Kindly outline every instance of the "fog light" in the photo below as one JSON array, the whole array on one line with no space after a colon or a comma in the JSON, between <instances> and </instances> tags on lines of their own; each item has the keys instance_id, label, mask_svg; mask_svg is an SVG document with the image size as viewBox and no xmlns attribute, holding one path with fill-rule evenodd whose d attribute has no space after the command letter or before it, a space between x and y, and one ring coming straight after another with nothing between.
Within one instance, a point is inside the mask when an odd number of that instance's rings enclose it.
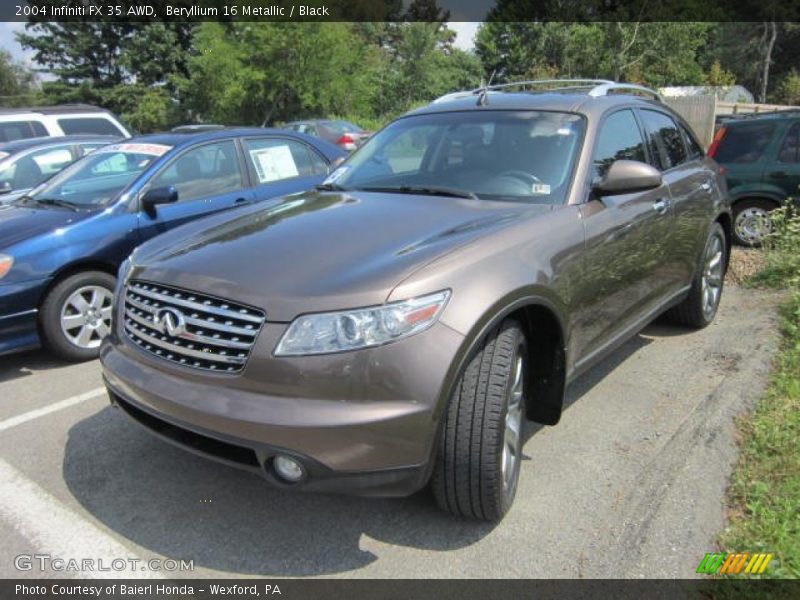
<instances>
[{"instance_id":1,"label":"fog light","mask_svg":"<svg viewBox=\"0 0 800 600\"><path fill-rule=\"evenodd\" d=\"M298 461L291 457L284 455L278 455L273 460L273 467L277 474L283 479L292 483L300 481L304 476L305 472L303 467Z\"/></svg>"}]
</instances>

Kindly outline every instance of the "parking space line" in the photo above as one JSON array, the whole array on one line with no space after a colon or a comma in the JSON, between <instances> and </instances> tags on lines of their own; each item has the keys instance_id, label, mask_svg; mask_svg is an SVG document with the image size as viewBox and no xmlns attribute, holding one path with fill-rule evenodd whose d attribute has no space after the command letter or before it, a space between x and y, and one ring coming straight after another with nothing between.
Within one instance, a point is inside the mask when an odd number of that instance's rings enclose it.
<instances>
[{"instance_id":1,"label":"parking space line","mask_svg":"<svg viewBox=\"0 0 800 600\"><path fill-rule=\"evenodd\" d=\"M106 391L104 387L99 387L83 394L77 395L62 401L12 417L0 422L0 431L4 431L16 426L49 414L78 404L104 394Z\"/></svg>"},{"instance_id":2,"label":"parking space line","mask_svg":"<svg viewBox=\"0 0 800 600\"><path fill-rule=\"evenodd\" d=\"M65 564L74 559L80 567L86 559L93 561L94 570L74 571L66 566L59 568L65 575L81 578L163 578L160 573L144 568L147 563L88 520L74 512L11 465L0 459L0 489L6 490L0 497L0 517L27 539L41 552L54 559L62 559ZM34 560L32 566L34 570L39 570L39 563ZM118 570L113 566L116 558L118 566L126 566Z\"/></svg>"}]
</instances>

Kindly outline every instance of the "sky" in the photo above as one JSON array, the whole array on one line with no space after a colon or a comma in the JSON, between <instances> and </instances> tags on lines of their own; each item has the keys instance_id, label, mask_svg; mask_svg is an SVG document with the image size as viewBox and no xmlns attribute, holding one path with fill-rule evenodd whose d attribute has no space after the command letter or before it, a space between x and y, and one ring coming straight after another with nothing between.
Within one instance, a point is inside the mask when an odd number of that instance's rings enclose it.
<instances>
[{"instance_id":1,"label":"sky","mask_svg":"<svg viewBox=\"0 0 800 600\"><path fill-rule=\"evenodd\" d=\"M14 37L14 32L24 30L24 23L12 22L0 22L0 46L10 52L15 59L21 60L34 66L32 62L32 52L23 50ZM474 22L451 22L447 25L458 34L455 43L456 47L466 50L473 48L473 40L478 27L480 23Z\"/></svg>"}]
</instances>

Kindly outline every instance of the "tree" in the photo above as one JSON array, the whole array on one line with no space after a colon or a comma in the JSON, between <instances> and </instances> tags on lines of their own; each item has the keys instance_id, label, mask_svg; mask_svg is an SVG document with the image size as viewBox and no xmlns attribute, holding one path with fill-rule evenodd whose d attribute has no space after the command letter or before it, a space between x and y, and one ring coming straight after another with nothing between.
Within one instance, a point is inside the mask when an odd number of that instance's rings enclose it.
<instances>
[{"instance_id":1,"label":"tree","mask_svg":"<svg viewBox=\"0 0 800 600\"><path fill-rule=\"evenodd\" d=\"M37 103L39 90L36 74L22 63L14 60L8 51L0 48L0 96L0 106L19 106Z\"/></svg>"},{"instance_id":2,"label":"tree","mask_svg":"<svg viewBox=\"0 0 800 600\"><path fill-rule=\"evenodd\" d=\"M736 81L735 75L731 72L722 67L719 60L715 60L712 64L706 78L706 83L710 86L718 86L725 87L734 85Z\"/></svg>"},{"instance_id":3,"label":"tree","mask_svg":"<svg viewBox=\"0 0 800 600\"><path fill-rule=\"evenodd\" d=\"M796 70L792 70L780 83L776 91L776 100L782 104L793 105L800 105L800 75Z\"/></svg>"},{"instance_id":4,"label":"tree","mask_svg":"<svg viewBox=\"0 0 800 600\"><path fill-rule=\"evenodd\" d=\"M512 80L538 73L545 73L560 77L583 78L600 78L643 83L653 86L702 83L704 76L699 60L699 52L704 44L711 25L706 23L680 22L646 23L632 21L624 22L569 23L553 22L524 23L516 22L489 22L482 25L476 38L476 52L481 59L487 74L496 71L500 80Z\"/></svg>"},{"instance_id":5,"label":"tree","mask_svg":"<svg viewBox=\"0 0 800 600\"><path fill-rule=\"evenodd\" d=\"M34 60L55 76L55 80L42 83L42 91L46 101L53 103L68 102L86 102L101 105L139 122L144 131L154 127L165 127L181 117L175 102L177 91L175 78L186 77L195 25L182 22L146 23L102 22L33 22L26 24L26 32L16 35L22 46L34 51ZM132 100L140 97L150 109L139 108L134 111ZM154 115L169 115L168 122ZM153 111L155 104L161 105Z\"/></svg>"}]
</instances>

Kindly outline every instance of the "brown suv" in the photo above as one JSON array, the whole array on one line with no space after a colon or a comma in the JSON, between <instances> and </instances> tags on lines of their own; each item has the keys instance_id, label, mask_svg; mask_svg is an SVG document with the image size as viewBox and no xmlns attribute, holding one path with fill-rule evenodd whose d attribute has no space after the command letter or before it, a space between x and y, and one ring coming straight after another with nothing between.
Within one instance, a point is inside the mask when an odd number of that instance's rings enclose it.
<instances>
[{"instance_id":1,"label":"brown suv","mask_svg":"<svg viewBox=\"0 0 800 600\"><path fill-rule=\"evenodd\" d=\"M524 419L552 425L560 419L566 385L665 310L679 323L700 328L712 322L720 299L731 236L731 220L725 185L714 162L706 157L687 126L649 90L607 81L566 81L558 89L519 91L498 87L453 94L402 117L376 134L314 191L286 197L276 206L247 208L186 225L139 248L121 268L115 307L115 327L100 352L111 400L139 422L166 439L204 456L259 473L278 488L406 496L431 482L439 505L455 514L490 520L500 519L513 502L519 473Z\"/></svg>"}]
</instances>

